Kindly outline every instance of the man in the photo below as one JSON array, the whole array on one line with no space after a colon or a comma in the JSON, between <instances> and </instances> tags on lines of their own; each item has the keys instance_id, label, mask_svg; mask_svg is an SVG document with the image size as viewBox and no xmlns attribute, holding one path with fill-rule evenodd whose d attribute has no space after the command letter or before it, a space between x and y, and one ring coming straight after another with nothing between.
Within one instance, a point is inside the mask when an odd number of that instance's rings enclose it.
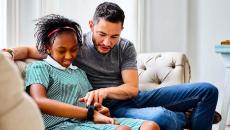
<instances>
[{"instance_id":1,"label":"man","mask_svg":"<svg viewBox=\"0 0 230 130\"><path fill-rule=\"evenodd\" d=\"M83 39L83 44L79 51L75 64L86 72L90 82L95 89L91 91L81 100L88 104L98 103L102 103L110 109L112 116L119 117L127 117L145 119L154 121L159 124L161 130L182 130L186 122L190 123L191 130L211 130L213 117L218 99L218 89L209 83L203 83L185 84L166 87L146 92L138 92L138 78L136 62L136 52L133 44L129 41L120 37L121 32L123 29L123 25L125 16L123 11L117 4L109 2L104 2L97 7L94 15L93 20L89 21L91 32L84 34ZM14 59L21 59L29 57L36 58L42 58L46 57L41 55L33 48L22 47L14 49ZM188 122L187 122L184 113L189 109L193 109Z\"/></svg>"}]
</instances>

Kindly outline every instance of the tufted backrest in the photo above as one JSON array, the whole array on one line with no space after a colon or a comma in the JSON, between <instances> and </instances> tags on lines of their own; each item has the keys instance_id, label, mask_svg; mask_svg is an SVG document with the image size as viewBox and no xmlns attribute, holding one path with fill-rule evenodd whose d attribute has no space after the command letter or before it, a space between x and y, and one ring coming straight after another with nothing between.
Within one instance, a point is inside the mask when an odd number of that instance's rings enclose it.
<instances>
[{"instance_id":1,"label":"tufted backrest","mask_svg":"<svg viewBox=\"0 0 230 130\"><path fill-rule=\"evenodd\" d=\"M182 83L186 83L190 81L191 72L190 71L190 66L186 56L182 53L178 52L164 52L160 53L142 53L138 54L137 58L137 62L139 77L139 86L140 90L144 91L149 90L156 88L165 86L170 85ZM23 61L16 61L16 63L21 73L23 78L25 77L25 68L27 64L32 62L36 60L34 59L27 59Z\"/></svg>"},{"instance_id":2,"label":"tufted backrest","mask_svg":"<svg viewBox=\"0 0 230 130\"><path fill-rule=\"evenodd\" d=\"M188 83L190 80L191 75L190 66L187 58L184 53L176 52L160 52L158 53L144 53L138 54L137 61L138 70L139 78L139 87L141 91L149 90L160 87L177 84L184 83Z\"/></svg>"}]
</instances>

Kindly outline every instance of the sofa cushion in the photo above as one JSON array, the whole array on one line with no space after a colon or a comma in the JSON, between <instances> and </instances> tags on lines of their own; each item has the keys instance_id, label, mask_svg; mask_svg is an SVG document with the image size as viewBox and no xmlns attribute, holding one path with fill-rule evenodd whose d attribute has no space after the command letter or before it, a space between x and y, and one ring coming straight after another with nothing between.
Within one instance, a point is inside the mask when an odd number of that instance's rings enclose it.
<instances>
[{"instance_id":1,"label":"sofa cushion","mask_svg":"<svg viewBox=\"0 0 230 130\"><path fill-rule=\"evenodd\" d=\"M23 81L21 77L17 68L13 62L3 56L1 52L0 53L0 85L1 83L0 92L0 105L1 103L0 112L0 130L44 130L43 120L42 119L41 114L37 106L33 100L24 92L23 86Z\"/></svg>"},{"instance_id":2,"label":"sofa cushion","mask_svg":"<svg viewBox=\"0 0 230 130\"><path fill-rule=\"evenodd\" d=\"M157 53L144 53L138 54L137 60L137 64L139 77L139 89L143 91L149 90L161 87L177 84L184 83L188 83L190 80L191 75L189 63L185 54L178 52L161 52Z\"/></svg>"}]
</instances>

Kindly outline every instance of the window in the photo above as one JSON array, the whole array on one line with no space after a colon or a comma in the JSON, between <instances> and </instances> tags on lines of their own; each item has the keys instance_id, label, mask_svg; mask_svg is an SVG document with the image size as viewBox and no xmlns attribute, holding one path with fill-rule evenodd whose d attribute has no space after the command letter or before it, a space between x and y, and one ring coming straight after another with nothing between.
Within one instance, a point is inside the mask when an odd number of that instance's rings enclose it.
<instances>
[{"instance_id":1,"label":"window","mask_svg":"<svg viewBox=\"0 0 230 130\"><path fill-rule=\"evenodd\" d=\"M6 0L1 0L0 3L0 31L1 29L0 34L0 48L2 48L6 47Z\"/></svg>"},{"instance_id":2,"label":"window","mask_svg":"<svg viewBox=\"0 0 230 130\"><path fill-rule=\"evenodd\" d=\"M23 45L34 45L35 41L34 36L34 24L35 24L34 20L42 16L53 13L59 14L74 20L80 24L84 32L89 31L88 21L93 17L93 14L97 5L107 0L68 0L68 2L65 0L48 0L50 1L44 0L0 0L0 6L1 14L1 20L7 19L5 21L1 21L0 27L6 30L7 30L0 35L1 42L0 47L13 47ZM122 33L123 37L128 39L136 45L137 43L137 0L109 0L116 3L125 11L126 19L125 17L124 29Z\"/></svg>"}]
</instances>

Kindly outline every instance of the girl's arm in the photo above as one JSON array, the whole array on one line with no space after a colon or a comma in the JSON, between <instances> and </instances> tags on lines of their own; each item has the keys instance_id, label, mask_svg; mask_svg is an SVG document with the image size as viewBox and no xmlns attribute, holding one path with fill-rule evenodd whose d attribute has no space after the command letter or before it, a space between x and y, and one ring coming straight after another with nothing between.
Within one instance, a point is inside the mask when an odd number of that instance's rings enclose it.
<instances>
[{"instance_id":1,"label":"girl's arm","mask_svg":"<svg viewBox=\"0 0 230 130\"><path fill-rule=\"evenodd\" d=\"M69 118L74 118L84 120L86 120L88 110L85 108L80 107L54 100L47 98L46 90L45 87L40 84L32 84L30 87L29 92L31 96L35 101L38 105L41 111L44 113L54 116L64 117ZM107 123L116 124L115 120L114 119L101 114L99 112L95 111L94 110L93 121L96 123Z\"/></svg>"}]
</instances>

